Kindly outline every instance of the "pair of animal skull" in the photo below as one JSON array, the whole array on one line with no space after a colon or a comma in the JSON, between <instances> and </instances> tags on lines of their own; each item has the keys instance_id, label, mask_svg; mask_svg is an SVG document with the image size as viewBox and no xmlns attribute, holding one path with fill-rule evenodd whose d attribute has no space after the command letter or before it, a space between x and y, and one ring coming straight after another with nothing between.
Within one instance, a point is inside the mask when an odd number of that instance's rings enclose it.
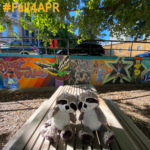
<instances>
[{"instance_id":1,"label":"pair of animal skull","mask_svg":"<svg viewBox=\"0 0 150 150\"><path fill-rule=\"evenodd\" d=\"M74 124L76 121L76 117L74 114L77 109L79 109L81 113L79 117L80 121L84 120L84 128L82 128L79 132L79 138L84 141L86 142L90 142L93 140L94 136L93 131L100 130L103 139L105 144L109 144L113 140L114 136L113 132L107 127L107 121L105 116L99 107L99 101L97 95L92 91L88 90L78 95L80 96L75 96L66 92L64 92L58 96L57 100L56 101L56 107L49 111L48 120L45 126L43 126L41 132L44 137L48 139L52 142L55 142L57 137L56 138L56 134L57 130L62 132L60 134L62 139L67 140L71 139L73 135L73 131L70 126L70 122L71 120Z\"/></svg>"},{"instance_id":2,"label":"pair of animal skull","mask_svg":"<svg viewBox=\"0 0 150 150\"><path fill-rule=\"evenodd\" d=\"M84 92L78 96L79 95L75 95L76 99L72 97L74 97L74 96L66 92L64 92L58 97L57 101L57 105L61 111L64 111L68 113L76 113L74 112L78 109L82 112L86 112L90 111L99 105L99 101L97 95L93 92L89 90L85 91L87 92Z\"/></svg>"}]
</instances>

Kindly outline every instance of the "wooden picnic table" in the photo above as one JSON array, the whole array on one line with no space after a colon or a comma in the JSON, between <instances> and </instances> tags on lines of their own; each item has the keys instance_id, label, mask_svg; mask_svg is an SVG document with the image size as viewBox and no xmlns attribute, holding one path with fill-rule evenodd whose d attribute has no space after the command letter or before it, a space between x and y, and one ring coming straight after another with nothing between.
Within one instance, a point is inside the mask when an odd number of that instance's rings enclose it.
<instances>
[{"instance_id":1,"label":"wooden picnic table","mask_svg":"<svg viewBox=\"0 0 150 150\"><path fill-rule=\"evenodd\" d=\"M90 89L91 90L98 94L98 93L95 88L91 85L67 85L65 86L60 86L52 96L51 98L43 103L29 119L14 136L7 144L3 149L4 150L149 150L150 148L150 142L147 138L133 123L113 102L113 101L107 99L103 100L103 99L99 97L100 105L99 107L101 108L105 115L107 119L109 127L114 131L115 137L114 141L109 145L104 145L103 141L102 140L98 131L94 132L95 137L93 141L94 142L88 143L82 142L78 137L78 132L82 127L83 126L81 121L77 120L75 124L71 124L72 128L73 128L75 133L74 137L70 140L65 142L60 137L58 133L57 142L53 144L43 138L40 134L40 129L47 119L47 114L50 109L56 105L55 100L56 102L56 98L63 92L66 91L72 94L78 94L78 95L86 90ZM76 113L77 119L80 113L77 109Z\"/></svg>"}]
</instances>

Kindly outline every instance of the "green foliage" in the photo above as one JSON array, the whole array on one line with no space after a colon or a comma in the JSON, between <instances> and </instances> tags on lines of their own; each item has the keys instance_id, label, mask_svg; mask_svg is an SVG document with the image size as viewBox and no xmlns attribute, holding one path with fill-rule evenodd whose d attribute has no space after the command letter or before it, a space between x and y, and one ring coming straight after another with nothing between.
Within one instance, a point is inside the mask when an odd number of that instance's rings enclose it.
<instances>
[{"instance_id":1,"label":"green foliage","mask_svg":"<svg viewBox=\"0 0 150 150\"><path fill-rule=\"evenodd\" d=\"M49 40L51 38L58 39L56 38L69 39L76 39L76 38L75 34L72 33L68 31L68 26L70 25L66 24L65 25L61 27L58 31L55 36L54 36L52 32L47 29L47 27L45 27L44 32L44 33L48 33L46 34ZM67 45L67 41L65 40L59 40L58 43L58 47L61 47L61 49L66 48L68 47ZM77 43L77 41L71 40L73 41L69 41L69 47L69 48L73 48ZM48 51L49 53L53 53L54 49L48 49ZM42 40L41 45L44 46L45 46L45 44ZM47 43L47 47L51 46L50 45L50 43ZM56 53L58 51L56 50L61 50L59 49L55 49ZM51 43L51 40L50 41ZM53 44L54 46L54 43Z\"/></svg>"},{"instance_id":2,"label":"green foliage","mask_svg":"<svg viewBox=\"0 0 150 150\"><path fill-rule=\"evenodd\" d=\"M126 36L131 35L137 36L144 33L148 36L150 33L150 21L149 17L150 11L149 7L150 3L148 0L134 0L136 1L128 0L104 0L103 2L100 0L84 0L85 5L82 11L77 8L80 3L80 0L47 0L49 1L43 0L38 1L32 0L8 0L12 6L12 2L16 1L20 4L23 4L29 2L31 7L36 1L36 8L38 8L41 2L45 6L47 2L51 2L53 8L53 3L55 2L59 4L59 12L53 12L53 9L48 9L47 12L40 11L34 12L30 10L25 16L25 20L23 16L25 14L23 13L21 18L20 23L24 28L31 30L34 28L37 33L38 29L40 33L38 37L40 39L42 39L45 44L50 41L49 34L45 33L45 26L48 31L52 33L53 36L57 36L59 29L65 27L65 16L70 24L68 27L68 31L73 32L78 28L80 32L80 38L78 42L85 40L90 39L91 34L88 30L92 29L92 35L101 35L101 29L110 29L110 35L116 35L121 41L120 36L122 34ZM7 0L0 0L0 29L3 30L2 25L7 23L8 28L11 28L11 20L5 14L3 10L3 4L7 3ZM76 10L76 18L69 15L70 10ZM140 20L140 24L136 24L138 20ZM34 15L34 19L32 19L32 14Z\"/></svg>"}]
</instances>

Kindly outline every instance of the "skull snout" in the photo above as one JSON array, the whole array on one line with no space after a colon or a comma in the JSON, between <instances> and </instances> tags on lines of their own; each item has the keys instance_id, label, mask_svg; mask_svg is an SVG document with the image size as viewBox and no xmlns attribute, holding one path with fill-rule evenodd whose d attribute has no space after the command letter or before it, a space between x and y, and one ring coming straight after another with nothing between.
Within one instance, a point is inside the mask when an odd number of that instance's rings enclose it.
<instances>
[{"instance_id":1,"label":"skull snout","mask_svg":"<svg viewBox=\"0 0 150 150\"><path fill-rule=\"evenodd\" d=\"M65 109L68 110L69 108L69 106L65 106Z\"/></svg>"},{"instance_id":2,"label":"skull snout","mask_svg":"<svg viewBox=\"0 0 150 150\"><path fill-rule=\"evenodd\" d=\"M83 107L86 108L87 108L87 104L84 104Z\"/></svg>"}]
</instances>

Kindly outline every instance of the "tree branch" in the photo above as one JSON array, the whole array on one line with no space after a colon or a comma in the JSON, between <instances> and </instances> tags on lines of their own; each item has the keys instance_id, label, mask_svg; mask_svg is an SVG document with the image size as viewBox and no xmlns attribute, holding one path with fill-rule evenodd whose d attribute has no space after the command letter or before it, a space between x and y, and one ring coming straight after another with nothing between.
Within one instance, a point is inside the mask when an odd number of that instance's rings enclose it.
<instances>
[{"instance_id":1,"label":"tree branch","mask_svg":"<svg viewBox=\"0 0 150 150\"><path fill-rule=\"evenodd\" d=\"M93 10L91 11L96 10L112 10L113 8L113 10L117 8L119 6L123 4L129 0L122 0L120 1L116 4L112 6L107 7L95 8L94 9L84 8L76 10L73 10L65 9L65 11L73 11L86 10ZM60 6L60 8L61 8L61 7Z\"/></svg>"}]
</instances>

